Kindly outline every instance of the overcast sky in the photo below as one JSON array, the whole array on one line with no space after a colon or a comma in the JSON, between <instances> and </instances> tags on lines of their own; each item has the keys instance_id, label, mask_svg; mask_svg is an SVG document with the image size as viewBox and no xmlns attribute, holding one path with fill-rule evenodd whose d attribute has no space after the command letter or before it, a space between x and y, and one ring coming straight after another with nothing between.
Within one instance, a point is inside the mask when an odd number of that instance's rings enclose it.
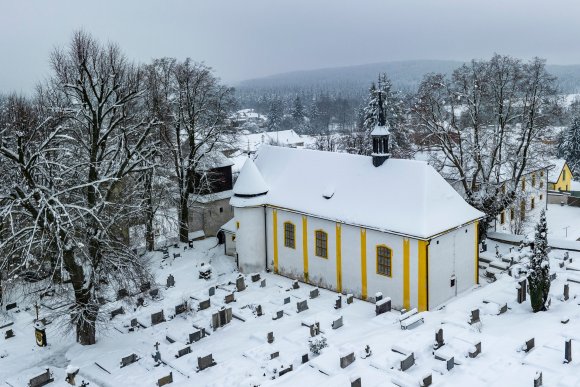
<instances>
[{"instance_id":1,"label":"overcast sky","mask_svg":"<svg viewBox=\"0 0 580 387\"><path fill-rule=\"evenodd\" d=\"M117 42L129 57L140 62L163 56L188 57L210 64L221 78L230 83L245 79L295 70L410 59L447 59L464 60L488 57L495 52L522 57L540 56L555 64L580 63L579 34L580 0L265 0L0 0L0 91L30 91L37 81L48 75L48 56L53 47L67 44L74 30L82 28L104 41L111 40Z\"/></svg>"}]
</instances>

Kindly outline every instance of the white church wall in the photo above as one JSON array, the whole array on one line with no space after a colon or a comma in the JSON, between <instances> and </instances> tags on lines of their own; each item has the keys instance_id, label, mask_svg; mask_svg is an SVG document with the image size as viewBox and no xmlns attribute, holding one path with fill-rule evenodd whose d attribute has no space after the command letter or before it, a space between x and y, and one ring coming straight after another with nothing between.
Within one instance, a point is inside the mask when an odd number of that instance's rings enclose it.
<instances>
[{"instance_id":1,"label":"white church wall","mask_svg":"<svg viewBox=\"0 0 580 387\"><path fill-rule=\"evenodd\" d=\"M264 270L266 266L266 235L264 213L264 207L246 207L242 208L234 208L235 219L239 226L236 232L236 247L240 271L244 273L250 273Z\"/></svg>"}]
</instances>

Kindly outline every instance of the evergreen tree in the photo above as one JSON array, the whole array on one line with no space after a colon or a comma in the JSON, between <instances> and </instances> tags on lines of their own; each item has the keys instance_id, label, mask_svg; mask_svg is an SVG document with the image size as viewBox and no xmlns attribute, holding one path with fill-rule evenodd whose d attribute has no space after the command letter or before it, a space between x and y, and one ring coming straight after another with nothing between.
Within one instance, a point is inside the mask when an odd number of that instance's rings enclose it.
<instances>
[{"instance_id":1,"label":"evergreen tree","mask_svg":"<svg viewBox=\"0 0 580 387\"><path fill-rule=\"evenodd\" d=\"M558 149L558 156L566 160L573 174L580 173L580 116L576 116L573 120L572 123L562 135Z\"/></svg>"},{"instance_id":2,"label":"evergreen tree","mask_svg":"<svg viewBox=\"0 0 580 387\"><path fill-rule=\"evenodd\" d=\"M297 96L294 100L292 110L292 114L291 112L293 119L297 122L302 122L305 116L304 107L299 96Z\"/></svg>"},{"instance_id":3,"label":"evergreen tree","mask_svg":"<svg viewBox=\"0 0 580 387\"><path fill-rule=\"evenodd\" d=\"M271 102L270 100L268 115L267 114L268 120L267 125L268 131L275 131L279 130L281 124L283 119L284 113L283 101L279 98L274 98Z\"/></svg>"},{"instance_id":4,"label":"evergreen tree","mask_svg":"<svg viewBox=\"0 0 580 387\"><path fill-rule=\"evenodd\" d=\"M536 226L535 237L532 256L530 260L530 271L528 276L531 304L534 312L543 311L547 310L549 296L550 282L549 274L550 270L547 248L547 226L545 210L542 210L538 224Z\"/></svg>"}]
</instances>

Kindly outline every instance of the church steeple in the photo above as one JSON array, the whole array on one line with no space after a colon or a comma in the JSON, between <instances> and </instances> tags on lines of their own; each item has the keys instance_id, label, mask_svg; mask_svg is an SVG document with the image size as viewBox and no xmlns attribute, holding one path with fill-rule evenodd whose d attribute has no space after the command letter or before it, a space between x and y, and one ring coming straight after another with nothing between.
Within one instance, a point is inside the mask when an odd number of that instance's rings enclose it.
<instances>
[{"instance_id":1,"label":"church steeple","mask_svg":"<svg viewBox=\"0 0 580 387\"><path fill-rule=\"evenodd\" d=\"M380 82L377 90L378 98L378 119L377 124L371 133L371 137L373 146L372 156L373 166L378 167L381 165L390 157L389 148L389 144L390 128L385 116L385 113L383 97L383 93Z\"/></svg>"}]
</instances>

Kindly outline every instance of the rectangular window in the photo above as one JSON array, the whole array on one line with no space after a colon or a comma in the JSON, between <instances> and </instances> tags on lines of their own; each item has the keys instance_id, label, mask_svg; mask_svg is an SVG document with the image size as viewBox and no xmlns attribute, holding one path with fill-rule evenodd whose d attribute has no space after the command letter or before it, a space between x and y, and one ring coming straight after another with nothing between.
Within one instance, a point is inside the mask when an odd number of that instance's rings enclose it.
<instances>
[{"instance_id":1,"label":"rectangular window","mask_svg":"<svg viewBox=\"0 0 580 387\"><path fill-rule=\"evenodd\" d=\"M542 171L544 170L540 171L540 177L543 177L544 175L544 171Z\"/></svg>"},{"instance_id":2,"label":"rectangular window","mask_svg":"<svg viewBox=\"0 0 580 387\"><path fill-rule=\"evenodd\" d=\"M328 258L328 237L326 232L320 230L316 230L318 231L315 231L315 243L316 243L315 247L315 252L316 256L324 258Z\"/></svg>"},{"instance_id":3,"label":"rectangular window","mask_svg":"<svg viewBox=\"0 0 580 387\"><path fill-rule=\"evenodd\" d=\"M526 205L526 204L525 200L522 200L521 204L520 202L520 219L523 220L525 219Z\"/></svg>"},{"instance_id":4,"label":"rectangular window","mask_svg":"<svg viewBox=\"0 0 580 387\"><path fill-rule=\"evenodd\" d=\"M535 198L531 198L531 209L533 210L535 207Z\"/></svg>"},{"instance_id":5,"label":"rectangular window","mask_svg":"<svg viewBox=\"0 0 580 387\"><path fill-rule=\"evenodd\" d=\"M392 276L392 250L385 246L377 246L377 274L384 275L390 277Z\"/></svg>"},{"instance_id":6,"label":"rectangular window","mask_svg":"<svg viewBox=\"0 0 580 387\"><path fill-rule=\"evenodd\" d=\"M500 215L500 223L503 225L505 222L505 211L502 211Z\"/></svg>"},{"instance_id":7,"label":"rectangular window","mask_svg":"<svg viewBox=\"0 0 580 387\"><path fill-rule=\"evenodd\" d=\"M284 243L285 247L293 248L294 250L295 246L295 225L290 222L285 222L284 225Z\"/></svg>"},{"instance_id":8,"label":"rectangular window","mask_svg":"<svg viewBox=\"0 0 580 387\"><path fill-rule=\"evenodd\" d=\"M239 229L240 227L240 223L238 220L236 223L236 229Z\"/></svg>"},{"instance_id":9,"label":"rectangular window","mask_svg":"<svg viewBox=\"0 0 580 387\"><path fill-rule=\"evenodd\" d=\"M543 188L544 182L545 181L541 180L540 179L539 188Z\"/></svg>"},{"instance_id":10,"label":"rectangular window","mask_svg":"<svg viewBox=\"0 0 580 387\"><path fill-rule=\"evenodd\" d=\"M543 194L540 194L540 199L542 202L543 198Z\"/></svg>"},{"instance_id":11,"label":"rectangular window","mask_svg":"<svg viewBox=\"0 0 580 387\"><path fill-rule=\"evenodd\" d=\"M515 217L515 212L514 208L511 208L510 211L510 220L513 221Z\"/></svg>"},{"instance_id":12,"label":"rectangular window","mask_svg":"<svg viewBox=\"0 0 580 387\"><path fill-rule=\"evenodd\" d=\"M526 184L525 177L523 177L522 180L521 184L522 190L525 190L526 188Z\"/></svg>"},{"instance_id":13,"label":"rectangular window","mask_svg":"<svg viewBox=\"0 0 580 387\"><path fill-rule=\"evenodd\" d=\"M532 174L532 187L535 187L536 185L536 175L534 174Z\"/></svg>"}]
</instances>

